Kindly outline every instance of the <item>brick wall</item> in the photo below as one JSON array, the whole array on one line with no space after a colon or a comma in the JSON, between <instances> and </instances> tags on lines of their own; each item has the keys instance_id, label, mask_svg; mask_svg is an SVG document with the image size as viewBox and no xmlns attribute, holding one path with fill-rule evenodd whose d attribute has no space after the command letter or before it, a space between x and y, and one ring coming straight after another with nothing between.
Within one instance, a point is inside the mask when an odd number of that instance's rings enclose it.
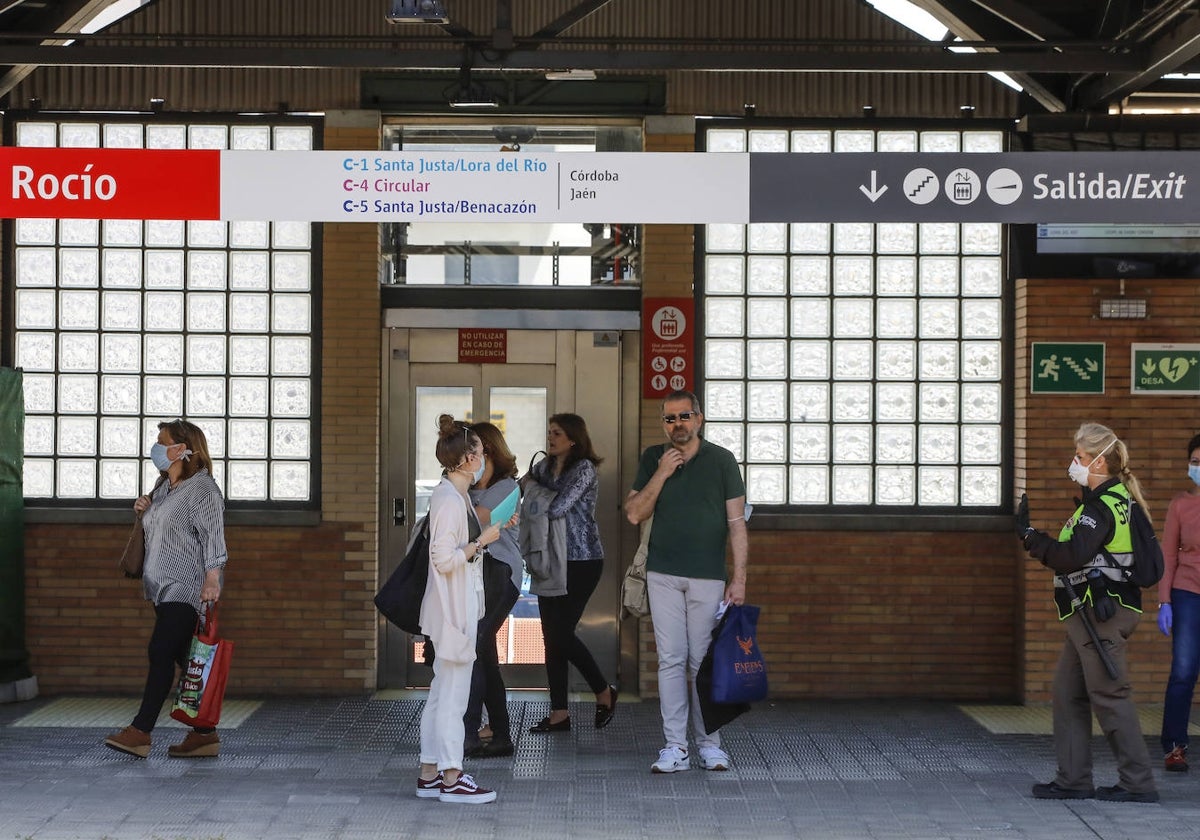
<instances>
[{"instance_id":1,"label":"brick wall","mask_svg":"<svg viewBox=\"0 0 1200 840\"><path fill-rule=\"evenodd\" d=\"M1081 422L1094 421L1110 426L1129 448L1131 469L1141 484L1160 536L1170 497L1188 487L1185 448L1190 437L1200 431L1200 417L1195 396L1130 396L1130 344L1194 342L1200 322L1199 281L1193 280L1125 280L1125 295L1148 300L1148 318L1141 320L1110 320L1097 318L1100 300L1120 296L1119 281L1023 281L1017 284L1016 375L1016 489L1028 491L1033 525L1055 534L1073 510L1072 497L1079 493L1065 474L1074 451L1073 435ZM1024 612L1022 645L1025 700L1032 702L1047 701L1063 634L1051 602L1051 573L1019 551L1017 561L1022 572ZM1029 347L1035 341L1106 343L1104 394L1095 395L1029 394ZM1155 622L1157 598L1153 589L1143 593L1147 611L1130 644L1129 658L1136 700L1143 702L1159 702L1169 672L1171 643L1158 632Z\"/></svg>"},{"instance_id":2,"label":"brick wall","mask_svg":"<svg viewBox=\"0 0 1200 840\"><path fill-rule=\"evenodd\" d=\"M1050 602L1050 575L1021 552L1014 536L1004 533L764 530L751 527L748 598L764 607L760 637L776 697L916 696L953 699L1045 701L1063 636ZM376 225L330 224L323 226L321 434L322 522L313 527L232 526L227 530L231 558L223 616L226 633L239 643L231 695L356 693L374 688L378 620L370 600L377 585L380 394L380 341ZM1129 343L1194 341L1200 317L1196 280L1126 282L1127 295L1148 298L1150 318L1138 322L1096 319L1098 300L1119 294L1115 281L1019 283L1016 290L1014 422L1016 487L1029 491L1035 525L1055 529L1070 512L1072 489L1065 476L1074 430L1083 419L1106 422L1126 440L1160 530L1168 498L1186 487L1183 446L1200 428L1195 397L1129 397ZM128 532L127 526L28 523L26 527L27 631L34 669L43 693L140 692L151 617L138 584L119 578L114 567ZM1104 395L1028 395L1028 346L1033 341L1104 341L1108 345ZM691 225L646 225L644 237L645 295L684 297L692 295L694 247ZM1158 698L1169 668L1169 645L1152 624L1152 610L1132 642L1133 680L1139 701ZM324 147L359 150L378 147L378 115L348 112L328 115ZM656 694L656 661L649 621L638 624L638 688L646 697ZM642 447L663 440L658 402L642 400L639 433ZM692 134L647 134L648 151L692 151Z\"/></svg>"},{"instance_id":3,"label":"brick wall","mask_svg":"<svg viewBox=\"0 0 1200 840\"><path fill-rule=\"evenodd\" d=\"M759 628L761 646L768 664L773 697L930 697L951 699L1010 700L1017 696L1016 653L1016 569L1009 540L992 533L849 531L768 531L751 527L747 600L763 607ZM694 293L694 227L682 225L646 225L643 293L649 297L689 297ZM656 659L650 621L639 622L639 689L644 696L657 696ZM642 400L641 447L664 441L658 400ZM694 151L693 135L647 134L647 151Z\"/></svg>"},{"instance_id":4,"label":"brick wall","mask_svg":"<svg viewBox=\"0 0 1200 840\"><path fill-rule=\"evenodd\" d=\"M321 413L322 523L311 527L228 526L229 561L221 613L223 633L237 643L229 690L231 696L274 694L353 694L373 690L376 679L376 614L372 602L377 577L380 349L377 225L329 223L323 227L321 382L319 409ZM42 693L140 693L145 676L145 650L153 620L151 606L142 599L140 583L120 578L115 567L128 534L128 526L32 524L26 525L27 635L34 670ZM325 148L356 150L379 148L378 115L364 112L329 113L324 138Z\"/></svg>"}]
</instances>

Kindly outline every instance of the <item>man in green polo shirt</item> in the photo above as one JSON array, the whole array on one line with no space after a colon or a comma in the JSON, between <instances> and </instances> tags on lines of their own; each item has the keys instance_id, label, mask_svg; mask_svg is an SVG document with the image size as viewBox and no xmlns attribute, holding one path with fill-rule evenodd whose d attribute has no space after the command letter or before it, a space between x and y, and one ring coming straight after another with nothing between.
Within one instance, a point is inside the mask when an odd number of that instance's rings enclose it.
<instances>
[{"instance_id":1,"label":"man in green polo shirt","mask_svg":"<svg viewBox=\"0 0 1200 840\"><path fill-rule=\"evenodd\" d=\"M665 746L650 769L657 774L689 770L688 732L689 715L696 747L706 770L728 770L730 757L720 748L719 733L705 734L694 678L709 647L719 605L725 600L741 605L745 598L748 540L745 519L745 487L733 453L700 437L703 418L697 397L689 391L675 391L663 401L662 419L670 443L648 447L641 457L638 473L624 507L630 523L639 524L654 515L647 562L647 586L659 663L659 691ZM726 585L726 540L732 549L734 572Z\"/></svg>"}]
</instances>

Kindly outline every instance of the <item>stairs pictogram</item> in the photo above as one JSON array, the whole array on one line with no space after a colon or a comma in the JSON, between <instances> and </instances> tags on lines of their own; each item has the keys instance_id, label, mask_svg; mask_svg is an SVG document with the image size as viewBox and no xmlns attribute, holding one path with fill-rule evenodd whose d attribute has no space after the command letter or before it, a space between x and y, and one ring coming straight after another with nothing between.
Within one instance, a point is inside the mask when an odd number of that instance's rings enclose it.
<instances>
[{"instance_id":1,"label":"stairs pictogram","mask_svg":"<svg viewBox=\"0 0 1200 840\"><path fill-rule=\"evenodd\" d=\"M929 175L909 193L910 198L916 196L927 184L936 179L935 175Z\"/></svg>"}]
</instances>

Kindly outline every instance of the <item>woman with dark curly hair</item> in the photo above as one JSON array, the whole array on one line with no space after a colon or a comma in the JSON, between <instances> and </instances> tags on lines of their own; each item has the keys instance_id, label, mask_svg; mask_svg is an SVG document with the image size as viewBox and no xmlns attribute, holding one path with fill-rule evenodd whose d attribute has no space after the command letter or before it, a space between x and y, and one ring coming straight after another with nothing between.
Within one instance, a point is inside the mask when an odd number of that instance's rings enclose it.
<instances>
[{"instance_id":1,"label":"woman with dark curly hair","mask_svg":"<svg viewBox=\"0 0 1200 840\"><path fill-rule=\"evenodd\" d=\"M475 663L472 675L470 697L464 721L466 736L466 756L471 757L497 757L511 755L514 751L506 702L506 688L500 668L496 636L519 597L524 567L518 545L516 525L501 529L499 539L490 546L484 557L484 590L485 612L479 623ZM518 488L516 460L498 427L488 421L470 426L482 441L485 464L482 475L469 492L480 522L490 522L492 513ZM485 703L492 737L483 742L478 735Z\"/></svg>"},{"instance_id":2,"label":"woman with dark curly hair","mask_svg":"<svg viewBox=\"0 0 1200 840\"><path fill-rule=\"evenodd\" d=\"M557 494L546 513L550 520L566 518L566 595L538 596L551 704L551 713L530 729L536 733L570 730L571 724L567 702L569 664L574 664L596 695L595 728L603 728L612 720L617 701L618 689L607 681L590 652L575 631L589 599L599 583L603 566L603 552L595 513L599 484L596 466L603 460L595 453L584 419L575 414L561 413L548 418L547 457L535 464L528 477Z\"/></svg>"}]
</instances>

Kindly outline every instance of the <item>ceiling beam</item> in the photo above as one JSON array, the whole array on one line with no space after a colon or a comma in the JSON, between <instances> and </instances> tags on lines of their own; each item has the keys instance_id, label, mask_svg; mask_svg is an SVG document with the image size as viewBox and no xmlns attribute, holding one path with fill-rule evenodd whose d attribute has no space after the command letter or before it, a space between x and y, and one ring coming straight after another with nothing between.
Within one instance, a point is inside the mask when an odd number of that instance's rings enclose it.
<instances>
[{"instance_id":1,"label":"ceiling beam","mask_svg":"<svg viewBox=\"0 0 1200 840\"><path fill-rule=\"evenodd\" d=\"M1025 27L1031 25L1030 16L1024 16L1019 23L990 7L994 5L1013 6L1008 0L996 0L986 3L975 0L913 0L914 4L933 15L957 37L965 41L982 41L1012 38L1012 27L1027 35L1031 35ZM1006 71L1024 92L1049 112L1060 112L1066 110L1066 104L1061 96L1031 73L1038 72L1031 68ZM1045 36L1035 36L1036 40L1044 40ZM1004 9L1012 15L1013 9ZM1073 74L1081 71L1070 70Z\"/></svg>"},{"instance_id":2,"label":"ceiling beam","mask_svg":"<svg viewBox=\"0 0 1200 840\"><path fill-rule=\"evenodd\" d=\"M971 0L978 6L1005 21L1010 25L1038 40L1068 40L1079 37L1075 34L1055 22L1037 13L1028 2L1016 2L1016 0Z\"/></svg>"},{"instance_id":3,"label":"ceiling beam","mask_svg":"<svg viewBox=\"0 0 1200 840\"><path fill-rule=\"evenodd\" d=\"M585 0L566 12L531 36L534 40L555 38L573 26L610 3L612 0Z\"/></svg>"},{"instance_id":4,"label":"ceiling beam","mask_svg":"<svg viewBox=\"0 0 1200 840\"><path fill-rule=\"evenodd\" d=\"M1183 67L1200 55L1200 17L1191 16L1178 25L1166 31L1162 37L1150 43L1140 50L1139 71L1132 73L1122 73L1116 70L1107 76L1082 85L1077 92L1078 107L1082 109L1093 108L1122 100L1127 96L1153 84L1168 73L1181 72Z\"/></svg>"},{"instance_id":5,"label":"ceiling beam","mask_svg":"<svg viewBox=\"0 0 1200 840\"><path fill-rule=\"evenodd\" d=\"M51 4L43 10L33 25L40 30L50 32L77 32L89 21L115 1L113 0L71 0L67 2ZM18 84L38 68L39 63L16 62L0 61L0 66L10 65L0 77L0 98L7 96ZM48 39L42 42L49 49L61 49L62 40Z\"/></svg>"},{"instance_id":6,"label":"ceiling beam","mask_svg":"<svg viewBox=\"0 0 1200 840\"><path fill-rule=\"evenodd\" d=\"M477 57L474 69L515 71L582 68L609 71L860 72L939 73L1034 72L1057 73L1136 73L1141 67L1136 56L1111 53L1076 54L1049 51L988 53L953 53L936 44L925 49L902 52L886 49L875 52L824 50L774 52L750 46L722 51L650 50L515 50L491 61L484 54ZM461 64L461 49L414 49L351 47L215 47L105 46L69 47L0 45L0 65L143 67L363 69L458 69Z\"/></svg>"}]
</instances>

